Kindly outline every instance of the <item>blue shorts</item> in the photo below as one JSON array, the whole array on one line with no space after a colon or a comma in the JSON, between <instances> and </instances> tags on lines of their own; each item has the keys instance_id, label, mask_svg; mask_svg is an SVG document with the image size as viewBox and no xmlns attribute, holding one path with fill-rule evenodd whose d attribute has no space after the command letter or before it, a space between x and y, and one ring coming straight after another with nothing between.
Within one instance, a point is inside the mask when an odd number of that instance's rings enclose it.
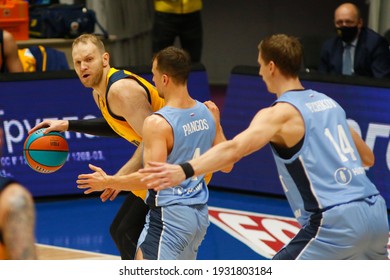
<instances>
[{"instance_id":1,"label":"blue shorts","mask_svg":"<svg viewBox=\"0 0 390 280\"><path fill-rule=\"evenodd\" d=\"M387 246L389 235L389 228L386 204L382 196L378 195L369 198L340 205L331 208L321 213L312 215L308 224L300 230L296 236L272 258L276 260L289 259L312 260L334 260L351 259L368 260L372 259L377 260L384 260L388 258L387 253Z\"/></svg>"},{"instance_id":2,"label":"blue shorts","mask_svg":"<svg viewBox=\"0 0 390 280\"><path fill-rule=\"evenodd\" d=\"M146 223L138 241L138 248L141 248L144 259L155 260L196 260L198 249L205 236L209 224L208 211L207 205L194 205L190 206L180 205L171 205L164 207L151 208L146 218Z\"/></svg>"}]
</instances>

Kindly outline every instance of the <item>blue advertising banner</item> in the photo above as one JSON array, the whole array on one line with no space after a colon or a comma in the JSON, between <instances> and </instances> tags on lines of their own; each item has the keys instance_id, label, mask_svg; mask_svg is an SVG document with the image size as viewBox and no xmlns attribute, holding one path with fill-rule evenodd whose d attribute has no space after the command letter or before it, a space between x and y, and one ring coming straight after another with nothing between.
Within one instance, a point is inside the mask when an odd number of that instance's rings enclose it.
<instances>
[{"instance_id":1,"label":"blue advertising banner","mask_svg":"<svg viewBox=\"0 0 390 280\"><path fill-rule=\"evenodd\" d=\"M368 176L376 185L390 208L390 147L389 143L390 131L390 114L389 110L390 100L390 82L367 79L322 77L310 75L304 75L300 78L305 88L310 88L324 93L336 100L345 110L350 125L355 128L375 154L376 159L373 167L366 170ZM237 67L231 74L222 114L221 120L227 139L231 138L248 127L251 120L260 109L269 106L275 99L275 95L269 93L263 81L258 75L258 67ZM228 174L219 172L214 174L211 185L262 193L279 195L283 194L272 155L270 147L264 147L263 149L244 158L236 164L232 172Z\"/></svg>"},{"instance_id":2,"label":"blue advertising banner","mask_svg":"<svg viewBox=\"0 0 390 280\"><path fill-rule=\"evenodd\" d=\"M0 86L1 93L0 104L0 118L4 133L4 141L0 163L0 171L2 175L12 177L26 186L35 197L74 194L82 193L76 186L76 178L81 173L89 173L88 162L101 167L111 174L115 173L132 155L135 149L133 145L121 138L98 137L90 135L72 132L63 132L69 146L69 155L64 166L54 173L44 174L36 172L27 165L23 156L23 145L29 130L44 119L67 119L71 120L102 117L92 97L92 90L84 88L73 71L64 73L55 73L11 74L7 77L1 77ZM210 92L207 74L203 66L194 68L190 75L188 85L191 95L201 101L210 100ZM150 70L140 73L135 69L128 69L151 81L152 77Z\"/></svg>"}]
</instances>

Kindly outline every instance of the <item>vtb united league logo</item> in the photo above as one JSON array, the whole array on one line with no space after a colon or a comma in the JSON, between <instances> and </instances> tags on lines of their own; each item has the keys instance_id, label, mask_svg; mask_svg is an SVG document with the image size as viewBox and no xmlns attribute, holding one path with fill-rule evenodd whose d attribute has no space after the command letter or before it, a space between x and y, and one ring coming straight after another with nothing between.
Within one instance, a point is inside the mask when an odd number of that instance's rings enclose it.
<instances>
[{"instance_id":1,"label":"vtb united league logo","mask_svg":"<svg viewBox=\"0 0 390 280\"><path fill-rule=\"evenodd\" d=\"M270 259L286 244L297 234L300 229L300 225L294 218L250 212L215 207L209 206L209 216L211 222L242 242L259 254L266 258ZM390 232L389 237L388 250L390 256Z\"/></svg>"}]
</instances>

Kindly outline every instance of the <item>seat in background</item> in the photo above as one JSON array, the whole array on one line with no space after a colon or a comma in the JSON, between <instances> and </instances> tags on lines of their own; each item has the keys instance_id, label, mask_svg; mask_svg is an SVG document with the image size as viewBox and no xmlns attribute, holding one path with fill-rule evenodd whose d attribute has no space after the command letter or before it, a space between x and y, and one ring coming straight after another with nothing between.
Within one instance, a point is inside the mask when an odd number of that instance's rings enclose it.
<instances>
[{"instance_id":1,"label":"seat in background","mask_svg":"<svg viewBox=\"0 0 390 280\"><path fill-rule=\"evenodd\" d=\"M18 54L23 66L24 72L40 72L53 71L68 70L70 69L64 52L49 47L45 47L41 45L33 46L27 48L19 49Z\"/></svg>"}]
</instances>

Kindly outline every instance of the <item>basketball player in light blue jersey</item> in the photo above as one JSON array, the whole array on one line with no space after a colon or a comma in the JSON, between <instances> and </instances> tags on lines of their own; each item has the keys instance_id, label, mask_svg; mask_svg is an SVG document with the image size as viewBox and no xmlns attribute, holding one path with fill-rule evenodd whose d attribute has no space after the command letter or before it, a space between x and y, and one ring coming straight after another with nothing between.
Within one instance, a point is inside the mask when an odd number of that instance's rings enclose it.
<instances>
[{"instance_id":1,"label":"basketball player in light blue jersey","mask_svg":"<svg viewBox=\"0 0 390 280\"><path fill-rule=\"evenodd\" d=\"M191 67L191 61L189 55L181 49L169 47L156 54L152 66L153 80L159 93L165 100L165 106L146 119L143 128L143 154L144 162L155 161L166 161L173 164L187 161L202 154L214 145L226 140L220 125L218 108L210 100L204 104L190 97L187 87L187 82ZM149 190L145 201L150 207L145 226L139 238L136 259L163 260L171 260L175 259L188 260L196 259L198 249L206 233L209 224L207 203L209 195L208 189L203 175L193 176L187 164L181 166L187 171L187 178L173 187L159 191ZM104 171L99 168L91 166L95 173L89 174L82 174L78 177L77 184L80 189L86 189L86 194L96 191L103 191L106 186L116 190L131 190L147 188L146 184L140 181L141 174L137 173L121 176L107 176ZM222 170L228 173L233 165L229 165Z\"/></svg>"},{"instance_id":2,"label":"basketball player in light blue jersey","mask_svg":"<svg viewBox=\"0 0 390 280\"><path fill-rule=\"evenodd\" d=\"M271 107L260 110L256 115L247 129L232 139L214 147L204 154L186 163L186 171L179 165L170 165L165 163L149 162L148 167L142 173L152 173L142 179L157 191L184 180L186 172L197 175L215 171L256 151L270 142L283 189L295 215L302 227L296 236L274 256L274 259L386 259L389 231L387 209L384 199L366 175L364 167L374 165L374 154L356 132L348 126L345 113L338 103L321 93L303 88L298 76L302 58L302 46L296 38L281 34L266 38L259 45L258 62L260 66L260 75L264 81L269 92L276 94L277 99Z\"/></svg>"}]
</instances>

